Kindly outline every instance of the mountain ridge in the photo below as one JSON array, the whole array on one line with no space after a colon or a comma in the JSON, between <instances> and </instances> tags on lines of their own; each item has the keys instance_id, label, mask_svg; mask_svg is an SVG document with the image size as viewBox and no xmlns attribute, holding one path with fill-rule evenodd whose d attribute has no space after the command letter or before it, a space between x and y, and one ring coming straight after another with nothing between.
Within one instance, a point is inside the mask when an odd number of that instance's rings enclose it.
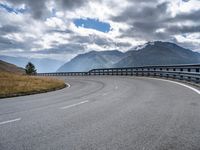
<instances>
[{"instance_id":1,"label":"mountain ridge","mask_svg":"<svg viewBox=\"0 0 200 150\"><path fill-rule=\"evenodd\" d=\"M148 65L170 65L183 64L200 63L200 54L196 52L194 52L188 49L183 48L173 43L167 42L156 41L154 44L148 44L143 48L139 50L136 51L132 50L125 53L125 58L121 61L114 65L114 67L134 67Z\"/></svg>"},{"instance_id":2,"label":"mountain ridge","mask_svg":"<svg viewBox=\"0 0 200 150\"><path fill-rule=\"evenodd\" d=\"M56 71L58 72L62 72L63 70L69 72L87 71L96 68L100 68L109 67L116 63L122 57L123 53L119 51L115 50L111 51L91 51L87 53L81 54L75 57L71 60L62 66ZM84 67L83 65L84 63Z\"/></svg>"},{"instance_id":3,"label":"mountain ridge","mask_svg":"<svg viewBox=\"0 0 200 150\"><path fill-rule=\"evenodd\" d=\"M191 51L191 50L182 47L174 43L158 41L153 41L155 42L148 42L140 48L135 48L123 53L117 50L109 51L93 51L86 53L78 55L72 59L70 60L72 61L67 62L58 69L57 72L69 72L88 71L92 69L100 68L121 67L136 67L140 66L157 65L167 65L190 64L195 64L200 63L200 53Z\"/></svg>"}]
</instances>

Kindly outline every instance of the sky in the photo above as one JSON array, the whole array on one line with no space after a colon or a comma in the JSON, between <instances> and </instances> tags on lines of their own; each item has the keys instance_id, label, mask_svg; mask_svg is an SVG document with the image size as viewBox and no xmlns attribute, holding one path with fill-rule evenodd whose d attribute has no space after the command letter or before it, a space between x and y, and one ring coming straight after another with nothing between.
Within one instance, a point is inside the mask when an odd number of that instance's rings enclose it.
<instances>
[{"instance_id":1,"label":"sky","mask_svg":"<svg viewBox=\"0 0 200 150\"><path fill-rule=\"evenodd\" d=\"M200 0L0 0L0 55L34 58L48 58L67 61L78 54L88 52L94 50L98 51L109 50L115 50L126 51L132 49L149 41L155 41L159 40L164 41L173 42L191 50L200 52Z\"/></svg>"}]
</instances>

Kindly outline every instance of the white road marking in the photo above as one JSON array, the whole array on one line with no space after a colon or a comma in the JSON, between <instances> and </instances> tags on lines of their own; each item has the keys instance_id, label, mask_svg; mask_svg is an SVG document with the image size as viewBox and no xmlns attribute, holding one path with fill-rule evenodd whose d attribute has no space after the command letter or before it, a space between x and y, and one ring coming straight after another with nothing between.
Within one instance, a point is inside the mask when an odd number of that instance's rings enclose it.
<instances>
[{"instance_id":1,"label":"white road marking","mask_svg":"<svg viewBox=\"0 0 200 150\"><path fill-rule=\"evenodd\" d=\"M85 101L84 101L74 104L62 107L59 109L66 109L77 106L82 104L90 102L87 100Z\"/></svg>"},{"instance_id":2,"label":"white road marking","mask_svg":"<svg viewBox=\"0 0 200 150\"><path fill-rule=\"evenodd\" d=\"M10 120L2 122L0 122L0 125L4 125L5 124L14 122L22 120L20 119L22 118L18 118L16 119Z\"/></svg>"},{"instance_id":3,"label":"white road marking","mask_svg":"<svg viewBox=\"0 0 200 150\"><path fill-rule=\"evenodd\" d=\"M162 79L153 78L149 78L151 79L160 80L173 83L183 86L190 89L200 95L200 91L197 89L185 84L174 81Z\"/></svg>"},{"instance_id":4,"label":"white road marking","mask_svg":"<svg viewBox=\"0 0 200 150\"><path fill-rule=\"evenodd\" d=\"M67 83L66 84L68 89L69 87L70 89L71 85Z\"/></svg>"}]
</instances>

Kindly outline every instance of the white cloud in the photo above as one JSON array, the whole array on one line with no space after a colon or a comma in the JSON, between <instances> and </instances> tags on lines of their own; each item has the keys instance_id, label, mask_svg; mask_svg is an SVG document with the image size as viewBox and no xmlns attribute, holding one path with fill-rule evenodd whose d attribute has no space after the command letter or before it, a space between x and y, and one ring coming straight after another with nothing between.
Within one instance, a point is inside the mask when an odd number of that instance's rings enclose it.
<instances>
[{"instance_id":1,"label":"white cloud","mask_svg":"<svg viewBox=\"0 0 200 150\"><path fill-rule=\"evenodd\" d=\"M66 26L65 22L61 19L56 17L50 17L52 18L47 18L45 22L44 22L48 27L57 28L62 30L66 30Z\"/></svg>"},{"instance_id":2,"label":"white cloud","mask_svg":"<svg viewBox=\"0 0 200 150\"><path fill-rule=\"evenodd\" d=\"M177 14L186 13L197 10L199 10L200 6L200 1L198 0L190 0L186 2L182 0L165 0L169 2L169 5L168 10L171 12L172 16L176 16Z\"/></svg>"},{"instance_id":3,"label":"white cloud","mask_svg":"<svg viewBox=\"0 0 200 150\"><path fill-rule=\"evenodd\" d=\"M71 48L65 48L62 53L57 54L56 52L47 54L38 54L36 53L42 50L55 49L61 45L68 45L73 43L77 46L78 45L84 49L73 50L78 53L93 50L111 50L116 49L124 51L141 44L145 43L149 38L153 41L159 39L156 36L164 35L162 40L170 40L170 38L174 38L181 43L187 43L189 42L193 44L193 50L196 50L200 43L199 32L185 33L167 33L169 28L175 26L178 28L182 28L186 26L191 27L200 25L200 23L191 19L184 19L176 21L176 17L182 15L186 15L198 10L200 11L200 0L191 0L187 2L183 2L182 0L159 0L159 2L153 1L147 1L142 3L138 0L100 0L88 1L83 4L71 4L72 8L64 7L59 6L57 2L51 0L45 1L43 9L47 9L46 13L41 12L40 19L34 18L32 13L36 16L38 11L33 12L37 7L29 7L32 3L36 4L36 1L29 1L29 4L24 0L13 1L9 0L9 3L4 0L4 3L16 8L27 8L27 13L19 13L9 12L4 9L0 8L0 29L7 25L13 25L21 30L18 32L10 32L4 31L4 35L0 35L2 38L16 42L16 49L13 45L10 49L8 45L4 46L4 48L0 47L0 54L4 54L13 55L15 50L21 55L36 57L55 57L59 59L64 59L65 55L68 59L75 54L66 54L67 49L71 52ZM83 27L78 27L74 25L73 20L78 18L89 18L98 19L103 22L109 23L112 29L107 34L93 29L87 29ZM155 13L160 9L155 6L163 4L163 2L168 2L166 12L164 12L164 6L160 8L163 13L157 14ZM128 16L123 16L124 21L117 21L112 18L118 17L124 13ZM141 26L146 25L144 21L145 19L148 25L153 25L150 27L144 26L147 30L143 31ZM163 20L166 18L170 20L168 23ZM5 51L5 46L8 46L9 51ZM141 14L147 11L146 16ZM146 20L147 15L152 15ZM158 18L153 18L154 14ZM34 56L31 52L35 52ZM125 13L127 10L130 12ZM75 9L76 6L79 9Z\"/></svg>"}]
</instances>

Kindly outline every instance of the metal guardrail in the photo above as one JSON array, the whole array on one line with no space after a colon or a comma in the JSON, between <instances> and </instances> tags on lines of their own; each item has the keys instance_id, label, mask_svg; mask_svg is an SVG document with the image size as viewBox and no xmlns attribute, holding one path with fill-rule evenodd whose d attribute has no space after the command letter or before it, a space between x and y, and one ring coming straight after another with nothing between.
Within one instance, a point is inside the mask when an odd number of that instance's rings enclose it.
<instances>
[{"instance_id":1,"label":"metal guardrail","mask_svg":"<svg viewBox=\"0 0 200 150\"><path fill-rule=\"evenodd\" d=\"M180 65L160 66L151 66L137 67L117 68L107 68L93 69L87 72L66 72L46 73L39 73L36 75L41 76L91 76L106 75L115 76L113 75L119 76L117 75L124 76L146 76L161 77L177 79L181 80L185 80L191 82L200 83L200 64L196 64L194 65Z\"/></svg>"}]
</instances>

